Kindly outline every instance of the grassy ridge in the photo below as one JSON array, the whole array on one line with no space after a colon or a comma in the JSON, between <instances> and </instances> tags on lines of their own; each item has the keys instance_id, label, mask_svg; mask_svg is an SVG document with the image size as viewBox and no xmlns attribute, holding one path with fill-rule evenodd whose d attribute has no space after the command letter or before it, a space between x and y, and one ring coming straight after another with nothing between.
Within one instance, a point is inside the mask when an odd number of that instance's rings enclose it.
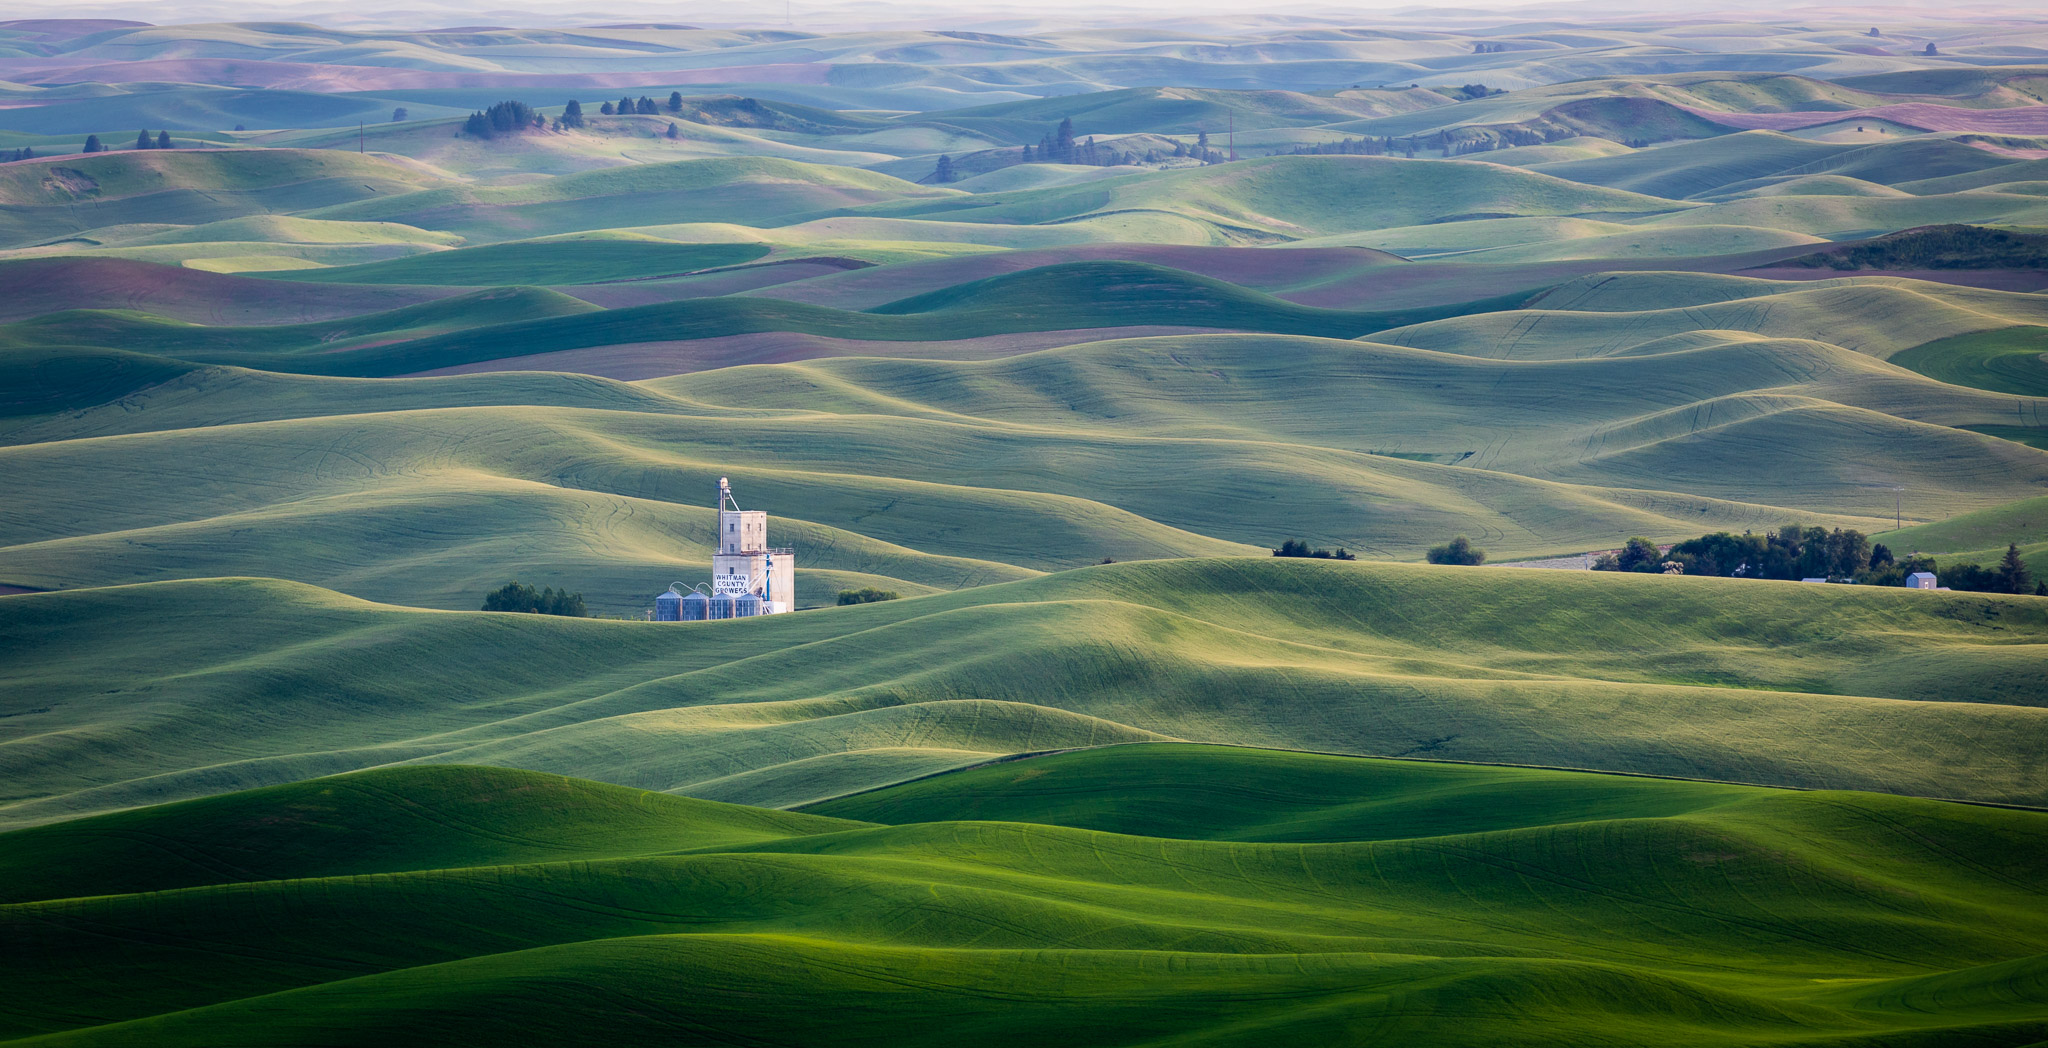
<instances>
[{"instance_id":1,"label":"grassy ridge","mask_svg":"<svg viewBox=\"0 0 2048 1048\"><path fill-rule=\"evenodd\" d=\"M103 877L147 840L180 860L112 887L157 893L58 898L69 886L0 872L0 923L37 963L12 966L0 1033L48 1044L367 1044L399 1034L467 1044L538 1034L555 1043L606 1043L674 1034L883 1044L955 1043L964 1030L991 1044L1128 1044L1132 1035L1229 1046L1278 1036L1350 1040L1369 1030L1454 1044L1701 1040L1847 1045L1876 1034L1897 1043L2021 1044L2040 1033L2041 887L2028 875L2048 844L2041 815L1854 794L1795 795L1678 783L1579 783L1558 774L1380 766L1235 751L1119 747L1060 759L1047 776L1144 774L1162 758L1197 774L1264 766L1261 787L1343 811L1370 780L1382 805L1430 804L1432 773L1464 778L1467 802L1520 808L1525 825L1307 845L1146 838L1051 825L943 821L891 827L708 805L540 775L461 768L388 770L24 831L3 837L7 853L54 859ZM369 855L351 845L394 812L403 831ZM1184 816L1237 810L1196 799ZM252 856L251 832L283 854Z\"/></svg>"},{"instance_id":2,"label":"grassy ridge","mask_svg":"<svg viewBox=\"0 0 2048 1048\"><path fill-rule=\"evenodd\" d=\"M497 763L724 799L792 805L1009 753L1166 738L1629 771L2039 803L2048 797L2038 759L2040 678L2048 605L2034 598L1912 593L1727 580L1280 562L1270 558L1116 565L928 597L751 622L692 627L395 610L281 582L194 582L7 597L0 606L16 689L4 775L15 791L4 817L17 823L402 761Z\"/></svg>"}]
</instances>

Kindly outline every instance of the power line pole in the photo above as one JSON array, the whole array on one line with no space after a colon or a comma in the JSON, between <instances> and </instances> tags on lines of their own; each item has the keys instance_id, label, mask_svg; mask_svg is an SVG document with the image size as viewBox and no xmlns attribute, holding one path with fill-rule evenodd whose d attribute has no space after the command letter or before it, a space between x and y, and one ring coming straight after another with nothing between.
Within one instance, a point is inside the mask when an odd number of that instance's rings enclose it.
<instances>
[{"instance_id":1,"label":"power line pole","mask_svg":"<svg viewBox=\"0 0 2048 1048\"><path fill-rule=\"evenodd\" d=\"M364 122L359 120L359 154L366 152L364 140Z\"/></svg>"}]
</instances>

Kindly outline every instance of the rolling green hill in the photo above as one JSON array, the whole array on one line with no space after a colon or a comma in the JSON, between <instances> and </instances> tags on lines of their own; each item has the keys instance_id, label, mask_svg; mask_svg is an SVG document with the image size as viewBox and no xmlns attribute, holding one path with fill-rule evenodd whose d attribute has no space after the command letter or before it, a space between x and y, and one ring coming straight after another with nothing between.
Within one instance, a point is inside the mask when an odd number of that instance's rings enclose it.
<instances>
[{"instance_id":1,"label":"rolling green hill","mask_svg":"<svg viewBox=\"0 0 2048 1048\"><path fill-rule=\"evenodd\" d=\"M1049 329L1190 326L1343 337L1519 301L1520 293L1445 307L1382 312L1334 310L1303 306L1215 279L1139 262L1102 261L1057 264L985 279L859 313L765 297L728 296L608 310L556 293L528 287L506 287L323 324L233 330L163 322L160 318L106 311L59 312L0 328L0 344L97 346L297 373L372 377L400 375L529 354L622 344L778 331L862 340L934 341ZM543 245L499 255L500 247L467 249L488 253L478 265L535 271L541 277L588 276L592 266L670 266L717 257L725 245L626 252L600 240L592 248L567 250ZM458 279L460 268L438 276L435 256L383 264L400 279Z\"/></svg>"},{"instance_id":2,"label":"rolling green hill","mask_svg":"<svg viewBox=\"0 0 2048 1048\"><path fill-rule=\"evenodd\" d=\"M1019 752L1166 739L1672 774L1690 777L2040 803L2048 793L2036 755L2048 603L2029 598L1566 572L1290 562L1264 557L1114 565L882 604L699 627L402 610L274 580L193 581L0 598L0 634L11 652L13 723L27 733L0 755L12 793L0 816L15 825L397 762L487 762L720 799L794 805Z\"/></svg>"},{"instance_id":3,"label":"rolling green hill","mask_svg":"<svg viewBox=\"0 0 2048 1048\"><path fill-rule=\"evenodd\" d=\"M142 223L202 224L252 215L302 212L376 197L403 196L442 180L430 172L397 158L361 155L331 150L239 149L217 150L127 151L55 158L0 166L0 247L16 247L105 227Z\"/></svg>"},{"instance_id":4,"label":"rolling green hill","mask_svg":"<svg viewBox=\"0 0 2048 1048\"><path fill-rule=\"evenodd\" d=\"M2025 325L1957 335L1931 341L1893 355L1892 362L1944 382L2031 397L2048 396L2048 327Z\"/></svg>"},{"instance_id":5,"label":"rolling green hill","mask_svg":"<svg viewBox=\"0 0 2048 1048\"><path fill-rule=\"evenodd\" d=\"M1125 178L1016 193L981 194L965 201L913 202L867 208L868 213L994 223L1048 223L1127 211L1160 211L1208 223L1226 237L1255 242L1278 242L1373 228L1486 217L1564 215L1660 214L1684 209L1686 204L1629 192L1582 185L1518 169L1486 164L1417 162L1383 157L1333 156L1282 156L1201 168L1132 175Z\"/></svg>"},{"instance_id":6,"label":"rolling green hill","mask_svg":"<svg viewBox=\"0 0 2048 1048\"><path fill-rule=\"evenodd\" d=\"M399 222L421 228L459 233L474 242L521 239L597 229L698 221L769 227L883 201L956 198L959 194L856 169L763 157L721 157L709 159L642 164L564 175L528 185L428 189L400 196L320 207L306 217L337 220Z\"/></svg>"},{"instance_id":7,"label":"rolling green hill","mask_svg":"<svg viewBox=\"0 0 2048 1048\"><path fill-rule=\"evenodd\" d=\"M1041 1043L1128 1044L1132 1036L1227 1046L1280 1037L1348 1041L1369 1032L1450 1044L1723 1041L1791 1045L2019 1043L2041 1036L2042 891L2033 873L2048 843L2042 815L1843 792L1813 794L1204 749L1120 747L953 776L853 800L884 809L955 793L1050 822L1091 817L1048 791L1226 772L1311 821L1363 831L1312 844L1157 839L1058 825L938 820L891 827L696 802L531 773L468 768L384 770L9 833L0 918L14 944L0 1034L39 1044L374 1044L395 1036L480 1044L536 1035L564 1045L687 1037L865 1044ZM1159 784L1169 820L1238 816L1232 795ZM1450 792L1501 812L1489 826L1426 824ZM81 870L85 881L53 881L33 860ZM145 847L151 863L123 869Z\"/></svg>"}]
</instances>

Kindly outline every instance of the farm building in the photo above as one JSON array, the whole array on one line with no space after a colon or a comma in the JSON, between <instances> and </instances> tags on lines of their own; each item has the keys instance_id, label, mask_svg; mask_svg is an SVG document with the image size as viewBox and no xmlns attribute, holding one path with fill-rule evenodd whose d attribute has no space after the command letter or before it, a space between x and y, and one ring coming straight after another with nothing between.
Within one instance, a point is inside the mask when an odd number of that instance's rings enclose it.
<instances>
[{"instance_id":1,"label":"farm building","mask_svg":"<svg viewBox=\"0 0 2048 1048\"><path fill-rule=\"evenodd\" d=\"M1909 574L1903 582L1905 588L1924 590L1934 590L1939 588L1937 577L1934 573L1922 571Z\"/></svg>"},{"instance_id":2,"label":"farm building","mask_svg":"<svg viewBox=\"0 0 2048 1048\"><path fill-rule=\"evenodd\" d=\"M794 597L794 548L769 548L766 512L740 510L733 496L728 478L720 477L716 495L716 532L714 536L713 573L708 589L701 584L686 590L675 584L656 598L654 621L700 621L782 613L792 609Z\"/></svg>"}]
</instances>

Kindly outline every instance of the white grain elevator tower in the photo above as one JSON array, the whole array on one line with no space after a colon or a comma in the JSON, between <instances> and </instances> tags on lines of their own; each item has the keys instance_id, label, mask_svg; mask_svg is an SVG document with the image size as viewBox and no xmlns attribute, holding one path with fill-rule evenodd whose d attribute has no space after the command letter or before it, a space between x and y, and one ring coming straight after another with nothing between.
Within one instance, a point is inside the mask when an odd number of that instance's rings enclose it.
<instances>
[{"instance_id":1,"label":"white grain elevator tower","mask_svg":"<svg viewBox=\"0 0 2048 1048\"><path fill-rule=\"evenodd\" d=\"M717 532L714 545L712 589L714 597L734 598L748 593L762 600L763 613L783 613L794 608L794 549L769 547L767 535L767 515L764 511L746 511L738 508L727 477L719 478L716 499Z\"/></svg>"}]
</instances>

